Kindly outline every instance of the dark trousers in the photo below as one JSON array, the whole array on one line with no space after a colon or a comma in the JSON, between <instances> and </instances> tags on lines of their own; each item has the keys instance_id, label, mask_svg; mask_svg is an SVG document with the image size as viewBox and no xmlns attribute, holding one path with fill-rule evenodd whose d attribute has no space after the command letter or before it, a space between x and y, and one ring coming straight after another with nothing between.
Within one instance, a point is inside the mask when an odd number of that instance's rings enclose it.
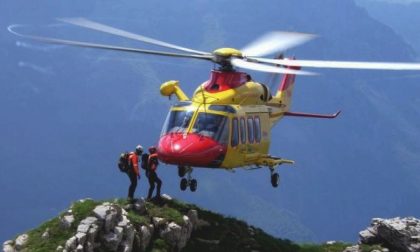
<instances>
[{"instance_id":1,"label":"dark trousers","mask_svg":"<svg viewBox=\"0 0 420 252\"><path fill-rule=\"evenodd\" d=\"M131 171L130 170L127 174L130 180L130 185L128 191L128 198L133 199L134 199L134 195L137 185L137 177L135 173Z\"/></svg>"},{"instance_id":2,"label":"dark trousers","mask_svg":"<svg viewBox=\"0 0 420 252\"><path fill-rule=\"evenodd\" d=\"M160 195L160 193L162 182L159 177L158 177L156 172L150 171L149 170L148 175L149 186L148 197L146 198L150 199L151 198L155 187L155 182L157 185L157 189L156 196L159 197Z\"/></svg>"}]
</instances>

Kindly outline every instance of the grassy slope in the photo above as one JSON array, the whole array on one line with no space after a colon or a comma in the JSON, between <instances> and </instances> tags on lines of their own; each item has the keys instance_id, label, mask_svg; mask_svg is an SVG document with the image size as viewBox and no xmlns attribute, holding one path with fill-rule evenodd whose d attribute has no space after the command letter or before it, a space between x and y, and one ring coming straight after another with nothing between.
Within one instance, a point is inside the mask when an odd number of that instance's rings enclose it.
<instances>
[{"instance_id":1,"label":"grassy slope","mask_svg":"<svg viewBox=\"0 0 420 252\"><path fill-rule=\"evenodd\" d=\"M200 208L194 205L186 204L174 200L172 201L159 204L146 202L147 213L144 215L139 215L131 211L128 214L128 218L137 226L137 224L150 224L152 216L165 218L178 223L182 223L182 216L187 213L189 209L196 209L200 220L204 221L205 224L193 232L192 236L187 245L182 251L250 251L254 250L263 251L310 252L330 252L343 251L349 244L338 243L333 245L297 244L289 240L285 240L273 237L269 235L262 230L248 225L244 222L231 217L226 217ZM63 245L67 239L71 237L76 231L77 225L80 221L91 214L94 207L105 201L101 201L85 200L87 201L74 203L72 209L75 219L74 225L68 230L61 229L59 218L63 213L59 216L42 224L39 227L28 232L30 237L26 251L55 251L58 245ZM147 251L166 251L170 248L162 239L154 238ZM41 238L42 234L49 227L50 238L47 240ZM119 205L124 206L127 202L124 200L114 200L113 202ZM371 251L367 247L364 251Z\"/></svg>"}]
</instances>

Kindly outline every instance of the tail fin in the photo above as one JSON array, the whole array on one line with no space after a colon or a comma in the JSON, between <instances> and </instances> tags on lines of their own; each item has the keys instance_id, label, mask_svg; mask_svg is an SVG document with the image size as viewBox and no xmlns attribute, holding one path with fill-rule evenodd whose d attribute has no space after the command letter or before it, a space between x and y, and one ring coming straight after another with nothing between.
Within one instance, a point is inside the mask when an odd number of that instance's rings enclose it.
<instances>
[{"instance_id":1,"label":"tail fin","mask_svg":"<svg viewBox=\"0 0 420 252\"><path fill-rule=\"evenodd\" d=\"M280 102L285 111L288 111L290 107L292 94L296 75L292 74L285 74L283 78L282 79L281 84L274 98ZM289 69L300 70L300 67L288 67Z\"/></svg>"}]
</instances>

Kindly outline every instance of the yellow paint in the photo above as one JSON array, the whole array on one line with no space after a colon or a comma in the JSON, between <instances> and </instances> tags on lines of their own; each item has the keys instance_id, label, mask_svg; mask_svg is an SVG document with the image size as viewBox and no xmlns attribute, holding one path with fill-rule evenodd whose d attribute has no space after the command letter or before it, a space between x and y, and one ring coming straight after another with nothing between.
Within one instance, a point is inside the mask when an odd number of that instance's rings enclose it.
<instances>
[{"instance_id":1,"label":"yellow paint","mask_svg":"<svg viewBox=\"0 0 420 252\"><path fill-rule=\"evenodd\" d=\"M220 48L214 51L213 52L214 55L225 57L235 56L238 57L242 57L242 53L238 50L233 48Z\"/></svg>"},{"instance_id":2,"label":"yellow paint","mask_svg":"<svg viewBox=\"0 0 420 252\"><path fill-rule=\"evenodd\" d=\"M189 99L188 97L182 90L179 86L179 81L171 80L172 81L168 81L162 84L160 88L160 91L163 96L170 96L174 94L175 94L180 101L188 101Z\"/></svg>"},{"instance_id":3,"label":"yellow paint","mask_svg":"<svg viewBox=\"0 0 420 252\"><path fill-rule=\"evenodd\" d=\"M263 166L274 167L283 164L293 164L292 160L283 159L270 156L268 153L271 141L271 128L281 119L288 108L281 101L291 102L284 97L285 93L277 95L268 101L264 101L260 96L265 93L261 83L250 81L236 88L214 93L208 92L204 89L205 82L197 88L192 98L192 104L187 107L175 107L171 110L188 110L197 112L192 119L188 132L190 132L199 112L203 112L217 114L226 116L229 121L229 138L227 152L221 168L230 169L240 167ZM241 133L240 121L243 117L245 121L245 130L247 133L247 118L254 118L257 117L260 119L261 131L261 138L260 142L249 143L248 139L245 143L241 143ZM175 93L180 101L184 101L188 98L180 88L178 82L172 81L163 84L161 88L161 93L166 96ZM235 118L238 120L239 130L239 144L232 147L232 122ZM210 106L215 104L220 105L229 105L235 109L237 113L231 113L220 111L211 111ZM223 48L221 53L229 54L229 48ZM290 92L294 85L291 85L289 90ZM228 52L223 51L224 49Z\"/></svg>"}]
</instances>

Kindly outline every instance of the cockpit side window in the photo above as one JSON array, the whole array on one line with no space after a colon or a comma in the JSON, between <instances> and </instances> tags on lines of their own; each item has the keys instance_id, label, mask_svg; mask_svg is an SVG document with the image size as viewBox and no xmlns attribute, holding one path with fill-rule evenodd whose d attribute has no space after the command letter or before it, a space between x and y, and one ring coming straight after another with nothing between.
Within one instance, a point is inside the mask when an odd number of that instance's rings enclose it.
<instances>
[{"instance_id":1,"label":"cockpit side window","mask_svg":"<svg viewBox=\"0 0 420 252\"><path fill-rule=\"evenodd\" d=\"M164 125L162 131L162 136L163 134L172 133L181 133L185 132L188 128L194 113L193 111L170 111L167 117Z\"/></svg>"},{"instance_id":2,"label":"cockpit side window","mask_svg":"<svg viewBox=\"0 0 420 252\"><path fill-rule=\"evenodd\" d=\"M192 133L198 134L202 136L209 137L217 141L222 144L227 144L228 134L228 121L226 116L215 114L208 113L204 112L200 112L197 117L195 121L194 125L192 129Z\"/></svg>"}]
</instances>

